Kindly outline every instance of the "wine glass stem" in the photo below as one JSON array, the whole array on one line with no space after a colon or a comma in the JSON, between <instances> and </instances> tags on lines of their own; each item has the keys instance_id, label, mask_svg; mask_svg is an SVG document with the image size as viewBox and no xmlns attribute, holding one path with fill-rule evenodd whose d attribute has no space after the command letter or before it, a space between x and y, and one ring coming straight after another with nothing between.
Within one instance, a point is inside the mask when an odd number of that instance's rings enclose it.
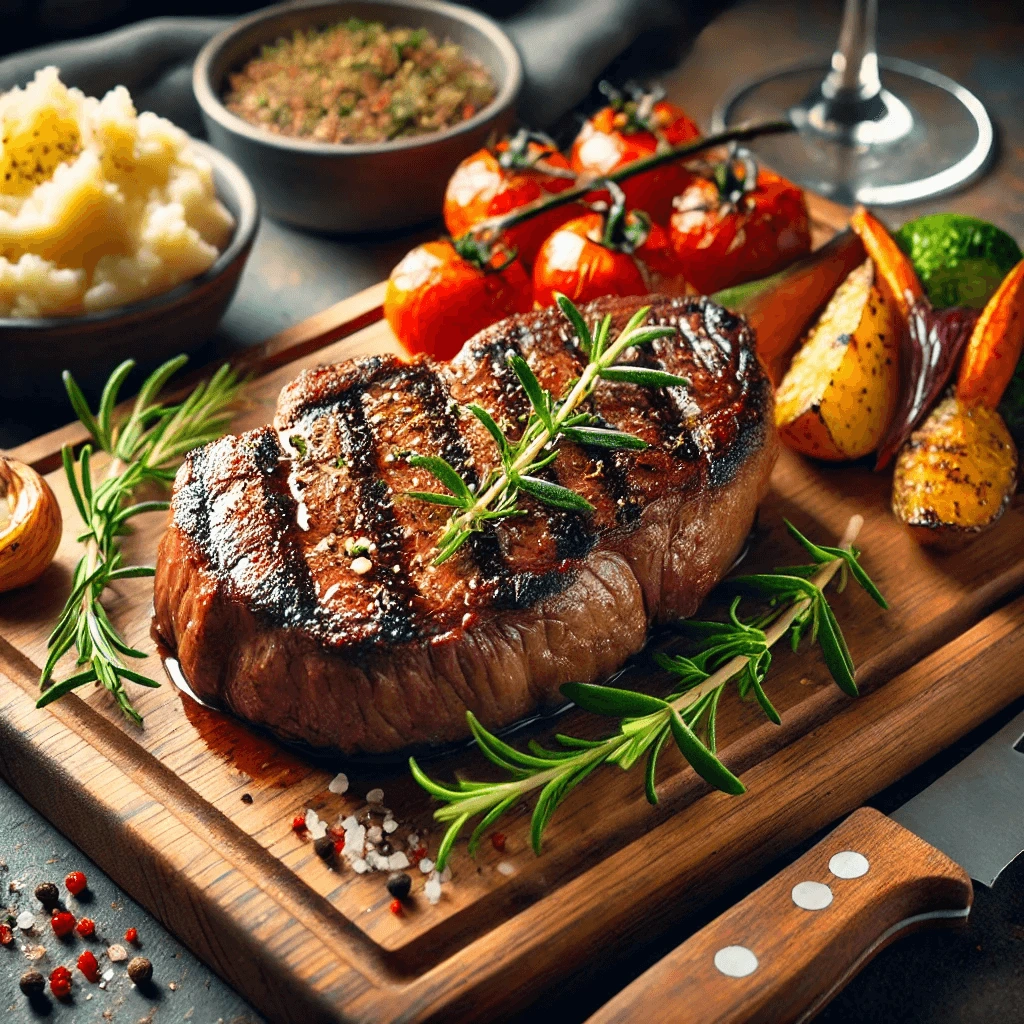
<instances>
[{"instance_id":1,"label":"wine glass stem","mask_svg":"<svg viewBox=\"0 0 1024 1024\"><path fill-rule=\"evenodd\" d=\"M846 0L837 47L832 56L831 68L822 85L822 93L825 97L864 101L874 98L881 91L876 48L877 0Z\"/></svg>"}]
</instances>

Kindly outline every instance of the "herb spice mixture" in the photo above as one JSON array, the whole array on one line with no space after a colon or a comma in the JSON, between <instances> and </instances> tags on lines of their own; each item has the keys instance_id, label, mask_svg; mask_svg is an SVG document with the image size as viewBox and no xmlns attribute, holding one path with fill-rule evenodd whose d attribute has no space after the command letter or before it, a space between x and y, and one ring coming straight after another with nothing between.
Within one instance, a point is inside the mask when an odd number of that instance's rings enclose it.
<instances>
[{"instance_id":1,"label":"herb spice mixture","mask_svg":"<svg viewBox=\"0 0 1024 1024\"><path fill-rule=\"evenodd\" d=\"M487 69L451 41L441 42L426 29L394 28L354 18L329 27L298 31L261 48L261 52L230 78L230 89L224 99L227 108L248 122L278 134L330 143L372 143L435 132L466 120L495 98L495 85Z\"/></svg>"}]
</instances>

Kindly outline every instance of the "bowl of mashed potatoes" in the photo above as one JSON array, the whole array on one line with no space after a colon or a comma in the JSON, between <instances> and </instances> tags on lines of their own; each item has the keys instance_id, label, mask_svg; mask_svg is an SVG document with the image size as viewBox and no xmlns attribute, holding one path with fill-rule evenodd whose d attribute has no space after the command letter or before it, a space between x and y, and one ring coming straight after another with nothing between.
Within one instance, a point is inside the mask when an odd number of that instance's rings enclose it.
<instances>
[{"instance_id":1,"label":"bowl of mashed potatoes","mask_svg":"<svg viewBox=\"0 0 1024 1024\"><path fill-rule=\"evenodd\" d=\"M198 346L212 334L235 290L253 241L258 220L257 200L244 174L227 158L156 114L136 111L127 90L119 86L98 99L64 85L55 67L41 69L27 85L0 95L0 395L50 395L60 388L60 370L69 369L86 383L103 380L117 361L130 356L148 363Z\"/></svg>"}]
</instances>

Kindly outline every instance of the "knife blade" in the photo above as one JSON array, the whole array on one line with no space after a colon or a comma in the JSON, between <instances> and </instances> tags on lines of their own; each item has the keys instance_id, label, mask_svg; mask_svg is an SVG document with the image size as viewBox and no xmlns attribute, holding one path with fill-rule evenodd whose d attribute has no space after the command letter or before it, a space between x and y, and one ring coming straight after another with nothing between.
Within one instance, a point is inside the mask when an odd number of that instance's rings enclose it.
<instances>
[{"instance_id":1,"label":"knife blade","mask_svg":"<svg viewBox=\"0 0 1024 1024\"><path fill-rule=\"evenodd\" d=\"M972 878L988 888L1024 849L1024 715L1023 711L977 749L890 816L866 807L859 809L799 859L673 950L601 1008L586 1024L791 1024L808 1021L879 951L900 936L930 924L965 925L973 900Z\"/></svg>"}]
</instances>

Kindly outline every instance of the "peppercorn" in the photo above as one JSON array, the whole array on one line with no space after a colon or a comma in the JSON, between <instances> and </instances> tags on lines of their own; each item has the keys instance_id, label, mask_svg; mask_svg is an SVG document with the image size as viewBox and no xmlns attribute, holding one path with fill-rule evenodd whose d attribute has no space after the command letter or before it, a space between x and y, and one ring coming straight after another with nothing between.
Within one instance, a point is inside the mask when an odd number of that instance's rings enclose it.
<instances>
[{"instance_id":1,"label":"peppercorn","mask_svg":"<svg viewBox=\"0 0 1024 1024\"><path fill-rule=\"evenodd\" d=\"M60 894L57 886L51 882L43 882L36 887L34 892L35 896L47 911L51 911L58 905L60 898Z\"/></svg>"},{"instance_id":2,"label":"peppercorn","mask_svg":"<svg viewBox=\"0 0 1024 1024\"><path fill-rule=\"evenodd\" d=\"M252 795L248 793L244 793L241 797L242 802L248 805L252 805L254 801Z\"/></svg>"},{"instance_id":3,"label":"peppercorn","mask_svg":"<svg viewBox=\"0 0 1024 1024\"><path fill-rule=\"evenodd\" d=\"M72 983L72 977L70 971L65 966L59 966L50 974L50 988L54 996L61 999L66 998L70 995Z\"/></svg>"},{"instance_id":4,"label":"peppercorn","mask_svg":"<svg viewBox=\"0 0 1024 1024\"><path fill-rule=\"evenodd\" d=\"M404 900L410 895L412 880L409 874L399 871L391 873L387 879L386 886L389 894L399 900Z\"/></svg>"},{"instance_id":5,"label":"peppercorn","mask_svg":"<svg viewBox=\"0 0 1024 1024\"><path fill-rule=\"evenodd\" d=\"M98 964L95 956L91 951L86 950L78 957L77 964L78 969L90 982L95 983L99 981L99 975Z\"/></svg>"},{"instance_id":6,"label":"peppercorn","mask_svg":"<svg viewBox=\"0 0 1024 1024\"><path fill-rule=\"evenodd\" d=\"M19 984L21 991L30 998L42 995L45 989L45 979L42 974L37 971L30 970L23 973L20 979Z\"/></svg>"},{"instance_id":7,"label":"peppercorn","mask_svg":"<svg viewBox=\"0 0 1024 1024\"><path fill-rule=\"evenodd\" d=\"M499 832L494 832L491 837L492 846L499 852L504 852L506 848L506 834Z\"/></svg>"},{"instance_id":8,"label":"peppercorn","mask_svg":"<svg viewBox=\"0 0 1024 1024\"><path fill-rule=\"evenodd\" d=\"M6 924L0 924L0 945L5 946L11 945L13 942L13 933L11 927Z\"/></svg>"},{"instance_id":9,"label":"peppercorn","mask_svg":"<svg viewBox=\"0 0 1024 1024\"><path fill-rule=\"evenodd\" d=\"M52 915L50 923L54 933L58 938L63 938L70 934L75 927L76 923L74 916L69 911L63 911L55 910Z\"/></svg>"},{"instance_id":10,"label":"peppercorn","mask_svg":"<svg viewBox=\"0 0 1024 1024\"><path fill-rule=\"evenodd\" d=\"M127 929L124 937L126 942L132 943L136 943L138 939L137 928L132 927Z\"/></svg>"},{"instance_id":11,"label":"peppercorn","mask_svg":"<svg viewBox=\"0 0 1024 1024\"><path fill-rule=\"evenodd\" d=\"M90 918L81 918L76 927L77 933L84 938L94 937L95 933L95 924Z\"/></svg>"},{"instance_id":12,"label":"peppercorn","mask_svg":"<svg viewBox=\"0 0 1024 1024\"><path fill-rule=\"evenodd\" d=\"M396 916L402 916L403 912L403 906L401 900L396 898L390 903L389 908L392 914Z\"/></svg>"},{"instance_id":13,"label":"peppercorn","mask_svg":"<svg viewBox=\"0 0 1024 1024\"><path fill-rule=\"evenodd\" d=\"M314 841L314 849L317 855L326 861L332 860L335 855L335 841L325 834Z\"/></svg>"},{"instance_id":14,"label":"peppercorn","mask_svg":"<svg viewBox=\"0 0 1024 1024\"><path fill-rule=\"evenodd\" d=\"M148 982L152 979L153 969L151 962L145 957L135 957L127 964L127 972L132 982L138 985L142 985Z\"/></svg>"},{"instance_id":15,"label":"peppercorn","mask_svg":"<svg viewBox=\"0 0 1024 1024\"><path fill-rule=\"evenodd\" d=\"M77 896L87 888L87 880L85 875L80 871L73 871L66 876L65 883L65 887L73 896Z\"/></svg>"},{"instance_id":16,"label":"peppercorn","mask_svg":"<svg viewBox=\"0 0 1024 1024\"><path fill-rule=\"evenodd\" d=\"M294 817L291 828L296 832L299 833L305 832L307 828L305 817L300 815Z\"/></svg>"}]
</instances>

